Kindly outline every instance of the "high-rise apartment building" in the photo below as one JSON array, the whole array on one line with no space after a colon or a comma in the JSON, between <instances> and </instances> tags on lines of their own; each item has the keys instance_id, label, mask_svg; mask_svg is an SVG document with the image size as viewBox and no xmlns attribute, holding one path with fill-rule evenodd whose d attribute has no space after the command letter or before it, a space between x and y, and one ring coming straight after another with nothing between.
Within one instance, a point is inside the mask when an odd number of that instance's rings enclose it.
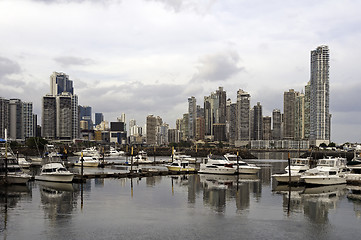
<instances>
[{"instance_id":1,"label":"high-rise apartment building","mask_svg":"<svg viewBox=\"0 0 361 240\"><path fill-rule=\"evenodd\" d=\"M295 117L294 128L295 126L294 133L294 139L296 140L300 140L305 139L305 116L306 118L305 111L305 94L301 93L295 97Z\"/></svg>"},{"instance_id":2,"label":"high-rise apartment building","mask_svg":"<svg viewBox=\"0 0 361 240\"><path fill-rule=\"evenodd\" d=\"M253 140L263 140L263 121L262 110L262 106L259 101L253 108Z\"/></svg>"},{"instance_id":3,"label":"high-rise apartment building","mask_svg":"<svg viewBox=\"0 0 361 240\"><path fill-rule=\"evenodd\" d=\"M0 97L0 138L5 138L5 130L6 128L8 132L9 130L9 100L4 98Z\"/></svg>"},{"instance_id":4,"label":"high-rise apartment building","mask_svg":"<svg viewBox=\"0 0 361 240\"><path fill-rule=\"evenodd\" d=\"M80 133L79 122L79 114L78 97L74 94L73 85L73 81L69 80L69 76L63 73L54 72L50 77L50 92L52 93L43 97L42 124L42 134L44 138L51 139L60 139L69 140L78 138Z\"/></svg>"},{"instance_id":5,"label":"high-rise apartment building","mask_svg":"<svg viewBox=\"0 0 361 240\"><path fill-rule=\"evenodd\" d=\"M43 137L47 139L55 139L56 137L56 106L57 108L56 101L56 96L51 95L47 95L43 97L42 106L42 137Z\"/></svg>"},{"instance_id":6,"label":"high-rise apartment building","mask_svg":"<svg viewBox=\"0 0 361 240\"><path fill-rule=\"evenodd\" d=\"M192 96L193 97L188 98L188 116L189 118L188 123L189 139L195 139L196 131L196 125L197 111L196 98Z\"/></svg>"},{"instance_id":7,"label":"high-rise apartment building","mask_svg":"<svg viewBox=\"0 0 361 240\"><path fill-rule=\"evenodd\" d=\"M64 92L60 95L56 96L56 137L59 139L69 140L72 139L72 99L70 93Z\"/></svg>"},{"instance_id":8,"label":"high-rise apartment building","mask_svg":"<svg viewBox=\"0 0 361 240\"><path fill-rule=\"evenodd\" d=\"M228 135L228 140L230 143L234 143L237 139L237 103L229 103L227 110L228 114L227 115Z\"/></svg>"},{"instance_id":9,"label":"high-rise apartment building","mask_svg":"<svg viewBox=\"0 0 361 240\"><path fill-rule=\"evenodd\" d=\"M272 125L273 126L272 133L272 139L275 140L281 140L282 136L281 132L282 126L282 118L281 111L278 109L274 109L272 115L273 120Z\"/></svg>"},{"instance_id":10,"label":"high-rise apartment building","mask_svg":"<svg viewBox=\"0 0 361 240\"><path fill-rule=\"evenodd\" d=\"M20 99L10 99L9 104L9 126L8 137L11 139L23 139L24 137L23 124L23 120L22 103Z\"/></svg>"},{"instance_id":11,"label":"high-rise apartment building","mask_svg":"<svg viewBox=\"0 0 361 240\"><path fill-rule=\"evenodd\" d=\"M272 139L271 122L271 118L270 116L267 116L263 117L263 140L270 140Z\"/></svg>"},{"instance_id":12,"label":"high-rise apartment building","mask_svg":"<svg viewBox=\"0 0 361 240\"><path fill-rule=\"evenodd\" d=\"M329 112L329 50L328 46L323 45L318 47L314 50L311 51L311 57L310 96L310 139L313 144L318 145L321 143L326 143L327 145L330 141L330 122L331 116Z\"/></svg>"},{"instance_id":13,"label":"high-rise apartment building","mask_svg":"<svg viewBox=\"0 0 361 240\"><path fill-rule=\"evenodd\" d=\"M36 124L34 127L34 123L33 104L30 102L23 102L22 105L22 112L23 122L22 120L23 128L23 137L25 138L34 137L34 129L36 128Z\"/></svg>"},{"instance_id":14,"label":"high-rise apartment building","mask_svg":"<svg viewBox=\"0 0 361 240\"><path fill-rule=\"evenodd\" d=\"M216 89L216 94L219 102L218 105L218 118L216 121L216 123L226 123L226 106L227 104L226 91L223 90L223 87L219 87L217 91Z\"/></svg>"},{"instance_id":15,"label":"high-rise apartment building","mask_svg":"<svg viewBox=\"0 0 361 240\"><path fill-rule=\"evenodd\" d=\"M156 143L157 124L157 118L152 115L148 115L146 119L146 141L148 145L155 145Z\"/></svg>"},{"instance_id":16,"label":"high-rise apartment building","mask_svg":"<svg viewBox=\"0 0 361 240\"><path fill-rule=\"evenodd\" d=\"M305 87L305 91L304 108L304 137L305 139L309 139L310 137L310 83L309 81Z\"/></svg>"},{"instance_id":17,"label":"high-rise apartment building","mask_svg":"<svg viewBox=\"0 0 361 240\"><path fill-rule=\"evenodd\" d=\"M295 137L295 101L296 95L297 97L299 93L294 91L294 89L290 89L288 92L284 92L284 114L283 137L284 139L293 140Z\"/></svg>"},{"instance_id":18,"label":"high-rise apartment building","mask_svg":"<svg viewBox=\"0 0 361 240\"><path fill-rule=\"evenodd\" d=\"M250 139L250 94L246 92L241 89L240 88L237 92L237 131L238 137L237 139L241 141L249 141Z\"/></svg>"}]
</instances>

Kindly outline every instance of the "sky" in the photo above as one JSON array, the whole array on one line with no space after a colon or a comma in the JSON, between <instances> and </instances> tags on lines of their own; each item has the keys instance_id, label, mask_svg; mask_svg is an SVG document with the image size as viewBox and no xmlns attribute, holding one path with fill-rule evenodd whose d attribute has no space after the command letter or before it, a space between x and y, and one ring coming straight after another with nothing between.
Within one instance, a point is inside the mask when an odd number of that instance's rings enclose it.
<instances>
[{"instance_id":1,"label":"sky","mask_svg":"<svg viewBox=\"0 0 361 240\"><path fill-rule=\"evenodd\" d=\"M102 111L107 121L115 121L122 113L126 113L126 120L135 119L141 127L149 114L162 117L164 122L175 128L175 121L188 111L187 99L192 96L196 97L198 105L203 106L204 98L222 86L227 93L227 97L235 103L237 90L242 89L251 94L251 107L259 102L263 107L263 116L271 116L273 108L283 110L283 93L291 89L302 92L310 77L310 51L323 44L330 47L330 87L331 141L338 143L361 142L361 68L359 58L361 54L361 0L302 0L81 0L0 0L0 97L20 99L34 104L34 113L38 114L40 123L42 97L50 92L50 76L54 71L66 73L74 83L74 91L78 96L80 105L92 107L93 113Z\"/></svg>"}]
</instances>

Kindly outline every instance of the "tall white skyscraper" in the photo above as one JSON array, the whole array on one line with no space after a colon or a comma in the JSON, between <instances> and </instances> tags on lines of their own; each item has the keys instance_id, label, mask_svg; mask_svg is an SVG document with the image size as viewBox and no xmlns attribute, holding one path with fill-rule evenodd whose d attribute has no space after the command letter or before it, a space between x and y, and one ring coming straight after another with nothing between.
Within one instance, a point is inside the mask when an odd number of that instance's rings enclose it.
<instances>
[{"instance_id":1,"label":"tall white skyscraper","mask_svg":"<svg viewBox=\"0 0 361 240\"><path fill-rule=\"evenodd\" d=\"M317 146L322 143L329 144L330 140L330 119L331 117L329 113L329 50L328 46L323 45L316 48L315 50L311 51L311 59L310 94L310 137L311 143Z\"/></svg>"}]
</instances>

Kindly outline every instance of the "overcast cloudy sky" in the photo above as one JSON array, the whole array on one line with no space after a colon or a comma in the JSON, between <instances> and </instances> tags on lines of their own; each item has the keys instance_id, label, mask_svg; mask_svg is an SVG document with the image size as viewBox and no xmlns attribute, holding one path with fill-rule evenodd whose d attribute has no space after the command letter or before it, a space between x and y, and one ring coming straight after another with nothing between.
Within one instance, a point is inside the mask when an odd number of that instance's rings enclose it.
<instances>
[{"instance_id":1,"label":"overcast cloudy sky","mask_svg":"<svg viewBox=\"0 0 361 240\"><path fill-rule=\"evenodd\" d=\"M250 93L252 106L259 102L263 105L263 115L271 115L273 108L283 109L283 93L291 88L301 92L310 78L310 51L321 45L328 45L330 49L330 77L332 125L331 140L338 143L349 142L361 142L361 67L359 59L361 55L361 1L355 0L217 0L24 0L0 0L0 97L17 98L34 103L35 112L41 117L41 98L50 91L49 77L53 71L66 72L74 82L75 92L79 97L79 104L92 106L93 112L103 112L107 121L114 121L122 112L126 113L127 121L134 117L139 125L143 125L148 114L160 115L173 128L177 118L187 111L187 97L196 96L198 105L203 105L203 98L222 85L227 92L227 96L235 103L237 90L242 89Z\"/></svg>"}]
</instances>

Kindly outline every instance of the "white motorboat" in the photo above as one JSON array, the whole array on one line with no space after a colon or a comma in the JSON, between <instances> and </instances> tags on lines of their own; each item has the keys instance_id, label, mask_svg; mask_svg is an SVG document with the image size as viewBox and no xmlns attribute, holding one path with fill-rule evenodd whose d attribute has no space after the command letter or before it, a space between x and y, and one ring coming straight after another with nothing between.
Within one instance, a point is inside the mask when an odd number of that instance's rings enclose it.
<instances>
[{"instance_id":1,"label":"white motorboat","mask_svg":"<svg viewBox=\"0 0 361 240\"><path fill-rule=\"evenodd\" d=\"M120 156L124 156L125 154L125 152L123 151L119 151L114 148L115 147L110 147L110 149L108 155L108 156L113 157Z\"/></svg>"},{"instance_id":2,"label":"white motorboat","mask_svg":"<svg viewBox=\"0 0 361 240\"><path fill-rule=\"evenodd\" d=\"M241 159L238 155L238 161L237 159L237 155L227 153L227 154L223 156L231 163L236 170L237 173L237 170L239 174L257 174L261 168L257 166L254 164L250 164L244 161L240 160ZM238 163L238 167L237 165Z\"/></svg>"},{"instance_id":3,"label":"white motorboat","mask_svg":"<svg viewBox=\"0 0 361 240\"><path fill-rule=\"evenodd\" d=\"M18 163L21 168L26 169L30 168L31 164L31 163L26 160L25 158L21 157L18 158Z\"/></svg>"},{"instance_id":4,"label":"white motorboat","mask_svg":"<svg viewBox=\"0 0 361 240\"><path fill-rule=\"evenodd\" d=\"M173 157L173 160L181 160L188 161L190 163L196 163L196 158L194 158L189 155L184 154L180 152L176 152L174 149L174 153L172 157Z\"/></svg>"},{"instance_id":5,"label":"white motorboat","mask_svg":"<svg viewBox=\"0 0 361 240\"><path fill-rule=\"evenodd\" d=\"M36 176L35 177L36 180L44 181L59 182L72 182L74 175L74 174L67 170L62 163L58 162L53 162L45 164L41 167L41 170L40 175Z\"/></svg>"},{"instance_id":6,"label":"white motorboat","mask_svg":"<svg viewBox=\"0 0 361 240\"><path fill-rule=\"evenodd\" d=\"M149 160L146 152L142 150L140 151L139 151L137 155L134 158L134 162L140 164L141 164L153 163L153 161Z\"/></svg>"},{"instance_id":7,"label":"white motorboat","mask_svg":"<svg viewBox=\"0 0 361 240\"><path fill-rule=\"evenodd\" d=\"M208 157L202 160L204 161L200 164L199 174L200 173L220 174L235 174L237 169L233 167L233 166L224 156L208 155Z\"/></svg>"},{"instance_id":8,"label":"white motorboat","mask_svg":"<svg viewBox=\"0 0 361 240\"><path fill-rule=\"evenodd\" d=\"M195 168L190 166L189 163L190 162L185 160L181 160L177 159L179 160L174 160L172 163L165 165L169 171L178 172L190 172L195 171Z\"/></svg>"},{"instance_id":9,"label":"white motorboat","mask_svg":"<svg viewBox=\"0 0 361 240\"><path fill-rule=\"evenodd\" d=\"M307 170L304 174L300 179L304 181L306 184L319 185L324 185L345 184L346 182L345 174L346 168L346 159L338 157L334 158L334 157L319 159L316 167L311 169Z\"/></svg>"},{"instance_id":10,"label":"white motorboat","mask_svg":"<svg viewBox=\"0 0 361 240\"><path fill-rule=\"evenodd\" d=\"M100 163L100 156L98 155L95 155L91 156L84 156L83 159L83 167L98 167ZM76 166L81 166L82 164L82 160L81 162L82 157L78 157L80 158L73 164Z\"/></svg>"},{"instance_id":11,"label":"white motorboat","mask_svg":"<svg viewBox=\"0 0 361 240\"><path fill-rule=\"evenodd\" d=\"M9 147L4 145L0 147L0 176L4 177L5 181L6 180L7 184L25 184L30 180L31 176L28 174L24 173L19 165L14 153L12 151Z\"/></svg>"},{"instance_id":12,"label":"white motorboat","mask_svg":"<svg viewBox=\"0 0 361 240\"><path fill-rule=\"evenodd\" d=\"M81 151L77 152L74 152L74 155L79 156L83 155L84 156L92 156L96 154L99 154L99 151L95 148L97 147L89 147L91 148L86 148Z\"/></svg>"},{"instance_id":13,"label":"white motorboat","mask_svg":"<svg viewBox=\"0 0 361 240\"><path fill-rule=\"evenodd\" d=\"M277 182L282 183L290 183L288 182L295 183L299 183L301 178L302 174L308 170L309 170L309 164L310 158L291 158L290 161L290 165L285 168L286 173L274 174L272 174L272 176ZM289 169L290 171L291 174L289 174Z\"/></svg>"}]
</instances>

